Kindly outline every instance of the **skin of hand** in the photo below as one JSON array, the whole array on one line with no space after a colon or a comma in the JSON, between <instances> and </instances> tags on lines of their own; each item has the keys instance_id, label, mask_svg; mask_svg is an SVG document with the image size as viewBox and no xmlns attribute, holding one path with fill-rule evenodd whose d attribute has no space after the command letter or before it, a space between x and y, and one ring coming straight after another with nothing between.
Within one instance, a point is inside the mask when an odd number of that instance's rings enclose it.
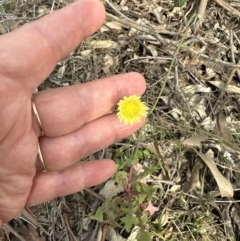
<instances>
[{"instance_id":1,"label":"skin of hand","mask_svg":"<svg viewBox=\"0 0 240 241\"><path fill-rule=\"evenodd\" d=\"M134 94L142 95L146 87L144 78L139 73L131 73L114 76L78 85L40 92L35 95L35 102L45 133L45 137L40 137L40 129L32 110L31 97L35 88L49 76L56 64L79 45L82 40L96 31L103 24L105 17L105 9L99 0L80 0L54 13L0 37L0 112L0 226L20 214L24 207L37 205L56 197L70 194L91 186L101 183L113 175L116 170L114 162L107 159L88 162L79 162L78 160L107 146L116 141L129 135L141 127L144 122L144 117L141 123L131 126L125 125L119 122L115 113L110 113L120 99L128 95ZM48 172L42 172L37 157L37 144L39 140L43 156Z\"/></svg>"}]
</instances>

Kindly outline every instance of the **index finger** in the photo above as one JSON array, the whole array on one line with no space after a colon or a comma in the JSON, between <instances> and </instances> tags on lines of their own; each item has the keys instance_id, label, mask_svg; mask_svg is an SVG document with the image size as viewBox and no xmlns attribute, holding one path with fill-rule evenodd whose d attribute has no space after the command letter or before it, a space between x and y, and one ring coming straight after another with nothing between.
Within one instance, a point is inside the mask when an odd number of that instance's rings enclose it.
<instances>
[{"instance_id":1,"label":"index finger","mask_svg":"<svg viewBox=\"0 0 240 241\"><path fill-rule=\"evenodd\" d=\"M26 24L20 28L10 33L4 35L0 37L0 57L1 61L0 70L0 75L7 78L15 81L19 81L31 92L51 73L58 61L59 61L76 48L84 38L90 35L101 26L105 18L105 11L102 3L98 0L80 0L65 7L30 24Z\"/></svg>"}]
</instances>

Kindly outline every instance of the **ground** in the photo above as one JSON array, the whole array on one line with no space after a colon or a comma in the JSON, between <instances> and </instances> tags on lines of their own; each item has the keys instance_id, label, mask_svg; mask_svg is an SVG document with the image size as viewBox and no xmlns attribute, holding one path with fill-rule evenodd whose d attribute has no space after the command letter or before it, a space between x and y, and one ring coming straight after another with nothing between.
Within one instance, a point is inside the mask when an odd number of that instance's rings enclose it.
<instances>
[{"instance_id":1,"label":"ground","mask_svg":"<svg viewBox=\"0 0 240 241\"><path fill-rule=\"evenodd\" d=\"M81 44L77 49L58 64L52 74L38 89L41 90L77 84L115 74L136 71L144 75L147 83L147 89L142 99L146 102L150 110L146 124L140 131L85 159L111 158L115 160L118 166L117 174L105 184L69 196L56 199L28 210L22 217L9 222L0 232L1 240L119 240L181 240L212 240L221 241L240 240L240 207L238 203L240 196L240 181L239 177L240 153L239 139L240 127L240 51L240 0L212 0L206 1L189 0L180 8L176 8L177 4L183 5L184 1L161 0L103 0L108 14L104 26L96 33ZM4 34L70 3L68 0L37 0L21 1L7 0L0 2L0 33Z\"/></svg>"}]
</instances>

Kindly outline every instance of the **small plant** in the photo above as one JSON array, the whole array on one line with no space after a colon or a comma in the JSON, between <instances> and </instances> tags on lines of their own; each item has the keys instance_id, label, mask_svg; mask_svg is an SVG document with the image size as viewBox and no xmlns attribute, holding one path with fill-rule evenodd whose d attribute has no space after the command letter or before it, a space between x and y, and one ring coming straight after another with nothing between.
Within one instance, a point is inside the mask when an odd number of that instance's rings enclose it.
<instances>
[{"instance_id":1,"label":"small plant","mask_svg":"<svg viewBox=\"0 0 240 241\"><path fill-rule=\"evenodd\" d=\"M145 178L157 168L149 167L145 168L138 164L131 164L129 172L123 170L119 170L115 176L115 181L116 185L123 185L124 189L123 193L111 199L107 199L97 210L95 214L92 218L100 222L107 223L114 228L119 228L120 230L124 230L129 234L134 226L140 227L140 231L137 237L137 240L142 241L148 241L152 240L153 234L146 227L147 221L158 209L152 205L153 194L155 193L156 189L153 187L146 184ZM146 149L145 152L138 151L136 155L136 159L137 159L149 153Z\"/></svg>"},{"instance_id":2,"label":"small plant","mask_svg":"<svg viewBox=\"0 0 240 241\"><path fill-rule=\"evenodd\" d=\"M187 1L188 0L174 0L174 6L177 7L183 7Z\"/></svg>"},{"instance_id":3,"label":"small plant","mask_svg":"<svg viewBox=\"0 0 240 241\"><path fill-rule=\"evenodd\" d=\"M1 3L0 4L0 14L4 14L5 12L5 7L3 7L12 3L12 0L8 0L10 1L4 1Z\"/></svg>"}]
</instances>

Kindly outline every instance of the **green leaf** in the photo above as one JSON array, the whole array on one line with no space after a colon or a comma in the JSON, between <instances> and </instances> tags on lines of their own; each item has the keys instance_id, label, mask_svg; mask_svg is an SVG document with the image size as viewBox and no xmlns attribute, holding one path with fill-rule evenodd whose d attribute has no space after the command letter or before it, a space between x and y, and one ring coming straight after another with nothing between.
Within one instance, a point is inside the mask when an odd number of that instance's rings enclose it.
<instances>
[{"instance_id":1,"label":"green leaf","mask_svg":"<svg viewBox=\"0 0 240 241\"><path fill-rule=\"evenodd\" d=\"M136 214L136 213L139 208L139 206L134 202L131 208L131 212L132 214Z\"/></svg>"},{"instance_id":2,"label":"green leaf","mask_svg":"<svg viewBox=\"0 0 240 241\"><path fill-rule=\"evenodd\" d=\"M141 150L137 150L136 154L138 158L142 158L143 156L143 154Z\"/></svg>"},{"instance_id":3,"label":"green leaf","mask_svg":"<svg viewBox=\"0 0 240 241\"><path fill-rule=\"evenodd\" d=\"M152 241L154 235L150 232L148 232L142 231L144 232L140 232L137 236L136 239L139 241Z\"/></svg>"},{"instance_id":4,"label":"green leaf","mask_svg":"<svg viewBox=\"0 0 240 241\"><path fill-rule=\"evenodd\" d=\"M121 210L121 212L124 214L129 214L130 212L129 207L123 207L122 205Z\"/></svg>"},{"instance_id":5,"label":"green leaf","mask_svg":"<svg viewBox=\"0 0 240 241\"><path fill-rule=\"evenodd\" d=\"M122 218L121 219L121 220L125 226L126 231L129 232L130 232L132 227L135 222L137 222L137 218L136 218L132 216L127 216Z\"/></svg>"},{"instance_id":6,"label":"green leaf","mask_svg":"<svg viewBox=\"0 0 240 241\"><path fill-rule=\"evenodd\" d=\"M139 208L135 202L132 202L134 203L130 203L132 204L125 207L121 207L120 210L125 214L129 214L127 215L134 214L135 214Z\"/></svg>"},{"instance_id":7,"label":"green leaf","mask_svg":"<svg viewBox=\"0 0 240 241\"><path fill-rule=\"evenodd\" d=\"M147 213L145 211L140 218L140 223L141 221L140 225L143 226L147 223L148 217Z\"/></svg>"},{"instance_id":8,"label":"green leaf","mask_svg":"<svg viewBox=\"0 0 240 241\"><path fill-rule=\"evenodd\" d=\"M108 216L108 219L113 220L116 218L116 214L113 212L115 211L113 211L109 209L109 210L106 211L106 215Z\"/></svg>"},{"instance_id":9,"label":"green leaf","mask_svg":"<svg viewBox=\"0 0 240 241\"><path fill-rule=\"evenodd\" d=\"M115 228L119 228L122 229L123 227L117 222L113 220L108 220L108 224L109 223L111 227Z\"/></svg>"},{"instance_id":10,"label":"green leaf","mask_svg":"<svg viewBox=\"0 0 240 241\"><path fill-rule=\"evenodd\" d=\"M111 205L113 201L110 199L106 199L104 203L103 204L103 208L106 213L106 210L109 210L109 208Z\"/></svg>"},{"instance_id":11,"label":"green leaf","mask_svg":"<svg viewBox=\"0 0 240 241\"><path fill-rule=\"evenodd\" d=\"M116 175L115 176L115 180L117 184L121 184L125 181L126 181L128 177L128 173L127 173L123 171L118 171Z\"/></svg>"},{"instance_id":12,"label":"green leaf","mask_svg":"<svg viewBox=\"0 0 240 241\"><path fill-rule=\"evenodd\" d=\"M144 193L146 196L147 201L153 200L152 199L153 194L156 190L157 189L151 186L149 186L143 183L138 183L137 185L136 183L136 188L139 193Z\"/></svg>"},{"instance_id":13,"label":"green leaf","mask_svg":"<svg viewBox=\"0 0 240 241\"><path fill-rule=\"evenodd\" d=\"M138 197L139 204L143 203L146 197L146 195L144 194L139 194Z\"/></svg>"},{"instance_id":14,"label":"green leaf","mask_svg":"<svg viewBox=\"0 0 240 241\"><path fill-rule=\"evenodd\" d=\"M142 190L142 186L141 183L135 183L137 184L133 187L139 192L143 191Z\"/></svg>"},{"instance_id":15,"label":"green leaf","mask_svg":"<svg viewBox=\"0 0 240 241\"><path fill-rule=\"evenodd\" d=\"M174 6L177 7L181 7L179 8L183 7L187 0L174 0Z\"/></svg>"},{"instance_id":16,"label":"green leaf","mask_svg":"<svg viewBox=\"0 0 240 241\"><path fill-rule=\"evenodd\" d=\"M94 216L91 216L91 218L100 222L103 222L103 211L102 207L99 207L96 212Z\"/></svg>"},{"instance_id":17,"label":"green leaf","mask_svg":"<svg viewBox=\"0 0 240 241\"><path fill-rule=\"evenodd\" d=\"M5 12L5 8L4 10L3 6L0 5L0 13L4 13Z\"/></svg>"},{"instance_id":18,"label":"green leaf","mask_svg":"<svg viewBox=\"0 0 240 241\"><path fill-rule=\"evenodd\" d=\"M150 151L146 149L143 151L144 156L146 157L150 155Z\"/></svg>"}]
</instances>

